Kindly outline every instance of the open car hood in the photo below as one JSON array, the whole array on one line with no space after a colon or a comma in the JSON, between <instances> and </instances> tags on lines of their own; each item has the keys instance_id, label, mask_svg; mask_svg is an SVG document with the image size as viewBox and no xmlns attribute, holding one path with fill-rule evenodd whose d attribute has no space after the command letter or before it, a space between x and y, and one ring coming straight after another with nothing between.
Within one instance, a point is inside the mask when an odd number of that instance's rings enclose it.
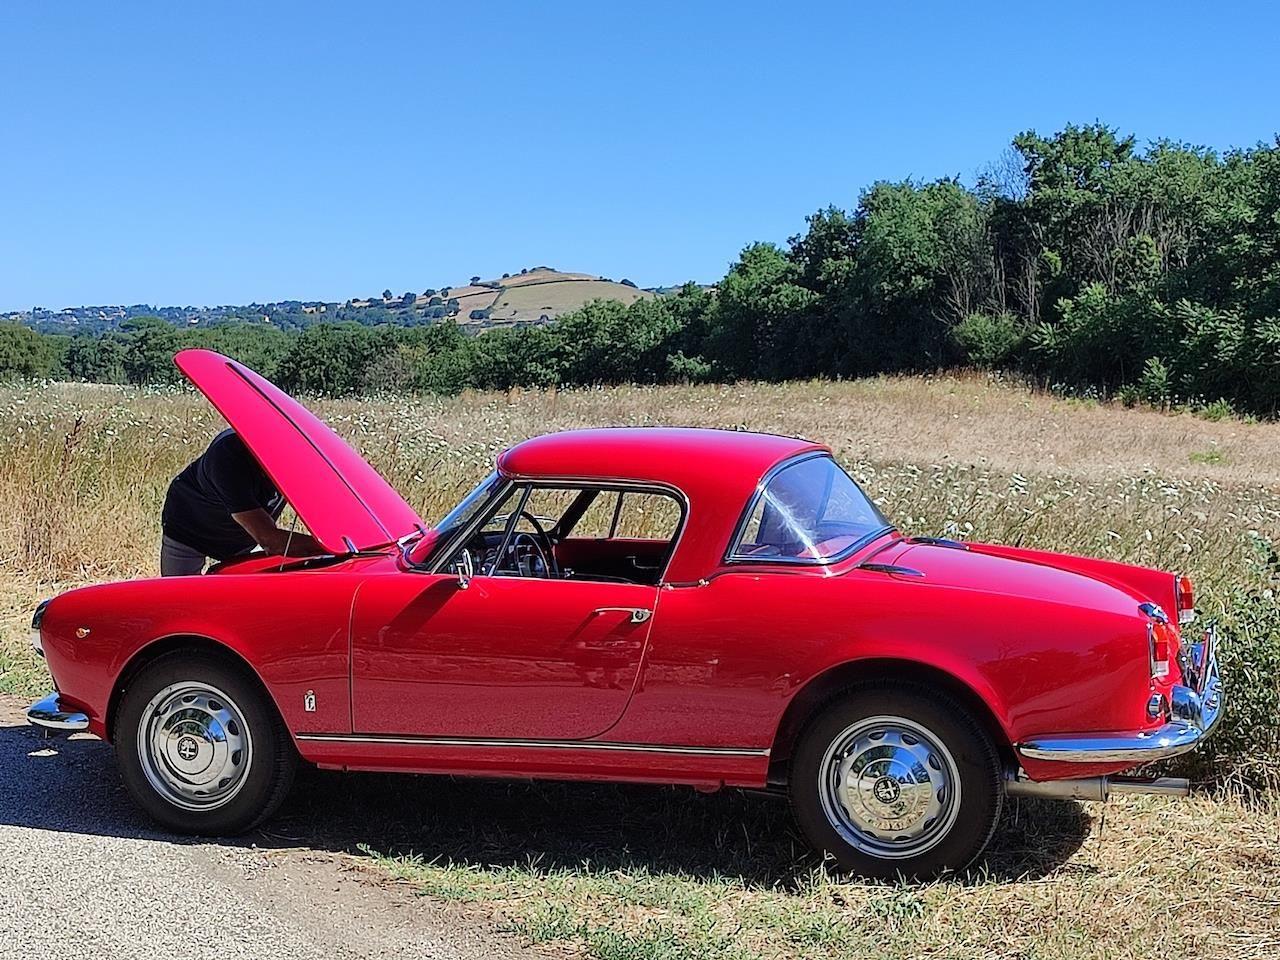
<instances>
[{"instance_id":1,"label":"open car hood","mask_svg":"<svg viewBox=\"0 0 1280 960\"><path fill-rule=\"evenodd\" d=\"M185 349L176 355L175 364L228 421L314 536L331 553L345 553L387 544L422 528L422 520L386 480L319 418L251 369L219 353L203 349Z\"/></svg>"}]
</instances>

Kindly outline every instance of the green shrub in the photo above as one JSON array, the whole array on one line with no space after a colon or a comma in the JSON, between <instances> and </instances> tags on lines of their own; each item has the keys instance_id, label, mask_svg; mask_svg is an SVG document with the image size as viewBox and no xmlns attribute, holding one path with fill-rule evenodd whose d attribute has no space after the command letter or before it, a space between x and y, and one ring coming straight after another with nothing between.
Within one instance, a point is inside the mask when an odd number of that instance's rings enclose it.
<instances>
[{"instance_id":1,"label":"green shrub","mask_svg":"<svg viewBox=\"0 0 1280 960\"><path fill-rule=\"evenodd\" d=\"M1149 357L1146 362L1137 385L1137 394L1142 401L1156 407L1166 407L1171 399L1170 374L1166 365L1157 357Z\"/></svg>"},{"instance_id":2,"label":"green shrub","mask_svg":"<svg viewBox=\"0 0 1280 960\"><path fill-rule=\"evenodd\" d=\"M1226 701L1224 718L1206 747L1184 756L1175 765L1178 770L1201 781L1235 782L1248 788L1273 791L1280 788L1280 727L1275 720L1280 714L1280 605L1277 601L1277 589L1280 585L1280 556L1273 545L1257 536L1256 580L1236 587L1210 606L1199 602L1201 616L1217 624L1219 659ZM1186 631L1192 640L1198 625L1193 625Z\"/></svg>"},{"instance_id":3,"label":"green shrub","mask_svg":"<svg viewBox=\"0 0 1280 960\"><path fill-rule=\"evenodd\" d=\"M967 315L952 330L952 335L970 363L985 369L991 369L1006 365L1021 348L1026 338L1026 326L1015 316L1008 312L994 313L975 312Z\"/></svg>"}]
</instances>

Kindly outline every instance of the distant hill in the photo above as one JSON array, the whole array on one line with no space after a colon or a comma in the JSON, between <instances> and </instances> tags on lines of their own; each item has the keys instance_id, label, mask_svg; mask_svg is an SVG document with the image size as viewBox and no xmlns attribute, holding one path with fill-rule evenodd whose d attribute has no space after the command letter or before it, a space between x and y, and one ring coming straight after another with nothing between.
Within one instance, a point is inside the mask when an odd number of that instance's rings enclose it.
<instances>
[{"instance_id":1,"label":"distant hill","mask_svg":"<svg viewBox=\"0 0 1280 960\"><path fill-rule=\"evenodd\" d=\"M356 322L368 325L384 323L411 325L451 318L474 332L547 323L596 299L614 300L627 304L659 294L654 290L639 288L629 280L616 281L594 275L559 271L542 265L487 281L476 277L463 284L397 295L389 290L380 296L336 302L289 300L274 303L211 307L132 305L66 307L55 311L41 307L0 315L0 320L19 322L46 333L98 333L115 328L136 316L159 316L179 326L205 326L234 321L269 324L290 330L322 322Z\"/></svg>"},{"instance_id":2,"label":"distant hill","mask_svg":"<svg viewBox=\"0 0 1280 960\"><path fill-rule=\"evenodd\" d=\"M520 273L490 280L483 280L438 292L436 296L458 303L457 321L463 325L475 325L483 328L519 326L550 322L560 315L579 308L591 300L615 300L628 305L638 299L656 296L653 292L640 289L628 281L618 282L588 274L563 272L544 267L540 267ZM426 307L432 299L419 297L416 305Z\"/></svg>"}]
</instances>

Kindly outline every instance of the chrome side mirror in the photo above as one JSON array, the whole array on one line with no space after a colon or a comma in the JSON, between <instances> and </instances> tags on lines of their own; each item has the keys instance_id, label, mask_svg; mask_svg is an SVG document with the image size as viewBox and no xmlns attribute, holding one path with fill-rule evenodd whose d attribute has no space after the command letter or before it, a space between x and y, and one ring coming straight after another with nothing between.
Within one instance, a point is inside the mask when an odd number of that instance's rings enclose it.
<instances>
[{"instance_id":1,"label":"chrome side mirror","mask_svg":"<svg viewBox=\"0 0 1280 960\"><path fill-rule=\"evenodd\" d=\"M474 575L474 563L469 550L464 549L455 562L454 568L457 575L459 588L464 590L468 588L470 580Z\"/></svg>"}]
</instances>

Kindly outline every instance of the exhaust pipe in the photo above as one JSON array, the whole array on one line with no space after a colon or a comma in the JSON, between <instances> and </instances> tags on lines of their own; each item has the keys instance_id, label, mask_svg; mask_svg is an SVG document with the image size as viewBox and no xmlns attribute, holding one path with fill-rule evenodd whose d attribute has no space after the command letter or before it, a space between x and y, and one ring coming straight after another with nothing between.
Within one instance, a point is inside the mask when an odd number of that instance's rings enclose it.
<instances>
[{"instance_id":1,"label":"exhaust pipe","mask_svg":"<svg viewBox=\"0 0 1280 960\"><path fill-rule=\"evenodd\" d=\"M1156 778L1109 776L1034 782L1020 773L1007 775L1005 787L1008 796L1105 801L1112 794L1141 794L1186 797L1190 792L1190 781L1185 778L1161 777Z\"/></svg>"}]
</instances>

